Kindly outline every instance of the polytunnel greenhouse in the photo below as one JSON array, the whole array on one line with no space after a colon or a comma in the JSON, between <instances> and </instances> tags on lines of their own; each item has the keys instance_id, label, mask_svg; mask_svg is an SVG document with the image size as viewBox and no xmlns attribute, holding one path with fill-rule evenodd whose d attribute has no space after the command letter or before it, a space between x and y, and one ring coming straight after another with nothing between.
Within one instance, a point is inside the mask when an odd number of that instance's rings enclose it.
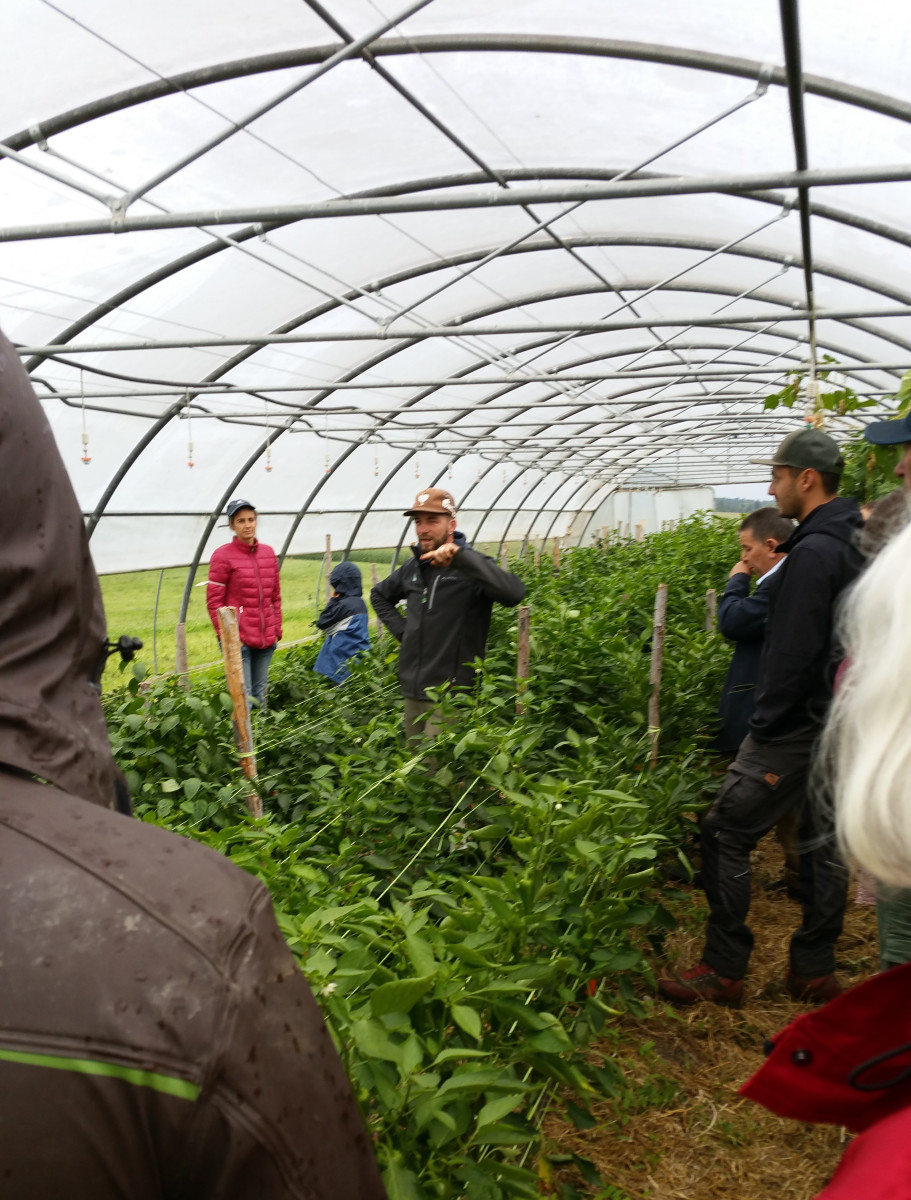
<instances>
[{"instance_id":1,"label":"polytunnel greenhouse","mask_svg":"<svg viewBox=\"0 0 911 1200\"><path fill-rule=\"evenodd\" d=\"M804 1004L843 1000L832 967L794 971L794 928L824 889L807 856L826 852L842 903L836 972L851 991L878 963L876 877L851 873L836 850L829 817L794 799L797 884L768 838L724 887L745 891L757 942L742 978L696 957L716 899L697 885L737 745L718 744L734 636L721 628L719 598L739 587L753 601L816 509L764 510L773 537L718 512L766 493L772 454L787 434L823 430L837 468L781 462L825 487L840 476L851 567L815 609L812 577L789 664L823 627L815 672L835 676L836 599L861 571L856 501L900 497L892 454L862 437L868 422L900 417L911 425L911 11L906 0L3 0L0 63L0 387L10 397L0 452L14 454L17 414L38 411L9 355L20 359L42 412L19 422L22 448L7 488L11 531L0 624L0 1175L4 1200L811 1200L838 1169L848 1128L839 1108L785 1122L761 1112L738 1091ZM257 692L217 595L228 517L275 556L273 622ZM439 617L434 636L461 653L441 677L406 689L403 650L412 597L377 590L412 568L421 637L437 579L472 573L483 604ZM109 1110L126 1126L143 1104L174 1106L167 1147L187 1149L175 1178L144 1117L142 1169L126 1171L128 1138L83 1159L86 1129L106 1089L131 1088ZM265 998L276 981L303 992L344 1119L294 1091L313 1077ZM65 913L103 1031L73 1043L70 980L47 948ZM365 642L332 674L316 658L343 621L328 616L343 567ZM183 976L153 944L131 966L129 997L108 985L154 925L201 951ZM425 499L458 506L458 528L476 552L444 542L410 547ZM275 952L247 1008L228 1019L237 957ZM86 911L65 887L74 862L106 880L118 907ZM899 1043L857 1067L842 1087L900 1053L894 1083L907 1086L907 1003ZM77 810L54 866L12 878ZM61 1081L34 1111L53 1119L54 1137L29 1127L38 1067ZM120 1035L132 1018L160 1012L158 1050ZM795 788L796 769L740 772L756 786ZM57 1032L35 1049L33 1015L48 1000ZM30 937L20 978L6 953L10 930ZM211 1049L244 1040L236 1076ZM764 605L747 693L759 693ZM238 894L261 923L229 926ZM43 448L63 489L44 491ZM182 1058L185 1018L203 1049ZM876 1011L841 1024L875 1034ZM833 680L811 726L823 729ZM26 1014L12 1036L11 996Z\"/></svg>"},{"instance_id":2,"label":"polytunnel greenhouse","mask_svg":"<svg viewBox=\"0 0 911 1200\"><path fill-rule=\"evenodd\" d=\"M308 551L394 545L415 486L443 481L459 501L466 534L491 541L558 534L585 543L599 526L630 520L631 492L661 497L632 516L655 525L706 504L705 486L763 478L747 461L797 425L803 408L765 412L762 401L802 369L813 400L814 370L836 369L823 388L844 387L888 405L909 360L908 24L900 4L790 3L680 5L426 0L398 8L360 2L170 5L138 13L132 5L13 0L5 11L1 326L18 347L52 423L83 508L100 572L205 562L220 536L214 521L232 494L254 496L277 550ZM837 437L858 424L851 414L827 423Z\"/></svg>"}]
</instances>

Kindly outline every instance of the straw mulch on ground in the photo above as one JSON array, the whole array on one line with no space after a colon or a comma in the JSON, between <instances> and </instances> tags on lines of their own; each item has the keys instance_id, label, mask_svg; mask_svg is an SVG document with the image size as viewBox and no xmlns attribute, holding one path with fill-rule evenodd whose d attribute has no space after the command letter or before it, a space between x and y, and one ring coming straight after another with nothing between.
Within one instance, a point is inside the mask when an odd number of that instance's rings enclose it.
<instances>
[{"instance_id":1,"label":"straw mulch on ground","mask_svg":"<svg viewBox=\"0 0 911 1200\"><path fill-rule=\"evenodd\" d=\"M776 1117L738 1095L738 1088L763 1061L763 1043L807 1007L793 1002L782 989L789 938L800 921L799 907L781 892L765 892L763 886L781 875L781 852L769 837L754 854L753 891L750 924L757 939L741 1011L705 1004L679 1011L653 1000L644 1019L622 1016L594 1049L621 1069L634 1086L633 1099L622 1104L606 1099L591 1106L595 1127L582 1131L555 1114L546 1121L545 1191L560 1197L563 1184L575 1185L581 1194L612 1200L767 1200L771 1197L809 1200L826 1184L844 1148L846 1133L839 1128L805 1125ZM839 976L846 986L862 980L877 970L875 909L854 904L852 887L843 936L838 945ZM696 889L667 901L681 925L668 941L667 961L655 964L658 974L667 974L669 964L682 968L699 961L705 910L704 895ZM570 1158L574 1154L592 1162L606 1187L589 1190Z\"/></svg>"}]
</instances>

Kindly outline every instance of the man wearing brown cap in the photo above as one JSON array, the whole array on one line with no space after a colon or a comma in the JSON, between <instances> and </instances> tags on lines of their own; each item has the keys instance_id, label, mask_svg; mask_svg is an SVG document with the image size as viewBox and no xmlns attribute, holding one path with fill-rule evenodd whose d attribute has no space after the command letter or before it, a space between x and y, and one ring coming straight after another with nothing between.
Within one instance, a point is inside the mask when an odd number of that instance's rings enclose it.
<instances>
[{"instance_id":1,"label":"man wearing brown cap","mask_svg":"<svg viewBox=\"0 0 911 1200\"><path fill-rule=\"evenodd\" d=\"M769 616L750 730L727 773L718 797L701 826L702 877L710 909L702 961L673 978L659 981L659 993L676 1004L687 1005L704 1000L739 1008L753 940L746 922L750 901L750 853L760 839L791 810L798 812L803 923L791 940L786 989L796 999L822 1004L842 991L835 972L834 947L842 928L847 882L821 802L806 797L808 776L817 739L832 693L837 656L833 651L835 609L840 595L857 575L863 563L855 542L862 521L855 501L835 496L844 463L836 442L821 430L806 428L786 436L771 460L753 460L772 467L771 492L782 515L799 521L796 531L777 549L788 556L769 584Z\"/></svg>"},{"instance_id":2,"label":"man wearing brown cap","mask_svg":"<svg viewBox=\"0 0 911 1200\"><path fill-rule=\"evenodd\" d=\"M456 504L450 493L437 487L419 491L413 507L403 514L414 519L416 543L411 546L412 558L371 590L371 602L379 619L401 643L398 674L404 699L405 733L409 742L436 735L440 727L435 702L427 697L426 689L448 684L460 688L469 688L474 680L473 660L484 657L493 602L512 607L520 603L526 593L521 579L499 568L494 560L471 550L464 535L456 530ZM404 617L395 606L406 601Z\"/></svg>"}]
</instances>

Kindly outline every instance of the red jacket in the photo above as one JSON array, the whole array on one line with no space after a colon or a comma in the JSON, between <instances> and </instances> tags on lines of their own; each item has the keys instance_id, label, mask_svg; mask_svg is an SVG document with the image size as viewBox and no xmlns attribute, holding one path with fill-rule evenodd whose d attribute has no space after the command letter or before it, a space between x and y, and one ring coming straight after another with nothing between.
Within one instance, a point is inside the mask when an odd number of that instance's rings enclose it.
<instances>
[{"instance_id":1,"label":"red jacket","mask_svg":"<svg viewBox=\"0 0 911 1200\"><path fill-rule=\"evenodd\" d=\"M765 1065L742 1087L741 1093L781 1116L803 1121L843 1125L858 1135L848 1147L830 1182L816 1200L911 1200L911 964L904 964L871 978L817 1010L801 1016L777 1036Z\"/></svg>"},{"instance_id":2,"label":"red jacket","mask_svg":"<svg viewBox=\"0 0 911 1200\"><path fill-rule=\"evenodd\" d=\"M256 540L250 546L235 536L231 542L216 549L210 561L207 594L207 608L217 635L219 630L216 612L219 607L228 606L237 608L240 640L245 645L259 650L273 645L282 637L282 619L278 561L271 547Z\"/></svg>"}]
</instances>

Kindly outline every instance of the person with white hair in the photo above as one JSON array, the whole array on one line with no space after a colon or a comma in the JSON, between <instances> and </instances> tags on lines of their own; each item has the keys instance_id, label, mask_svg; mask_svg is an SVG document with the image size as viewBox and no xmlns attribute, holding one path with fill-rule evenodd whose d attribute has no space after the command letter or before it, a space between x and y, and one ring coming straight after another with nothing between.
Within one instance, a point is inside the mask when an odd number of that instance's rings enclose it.
<instances>
[{"instance_id":1,"label":"person with white hair","mask_svg":"<svg viewBox=\"0 0 911 1200\"><path fill-rule=\"evenodd\" d=\"M911 1193L911 963L903 963L841 994L824 1008L798 1018L771 1042L768 1060L741 1091L782 1117L844 1126L857 1134L819 1200L896 1200ZM843 640L849 657L823 735L820 760L823 787L832 795L837 835L845 856L887 888L911 887L911 709L911 636L906 601L911 589L911 524L905 524L874 560L851 592L843 614Z\"/></svg>"}]
</instances>

